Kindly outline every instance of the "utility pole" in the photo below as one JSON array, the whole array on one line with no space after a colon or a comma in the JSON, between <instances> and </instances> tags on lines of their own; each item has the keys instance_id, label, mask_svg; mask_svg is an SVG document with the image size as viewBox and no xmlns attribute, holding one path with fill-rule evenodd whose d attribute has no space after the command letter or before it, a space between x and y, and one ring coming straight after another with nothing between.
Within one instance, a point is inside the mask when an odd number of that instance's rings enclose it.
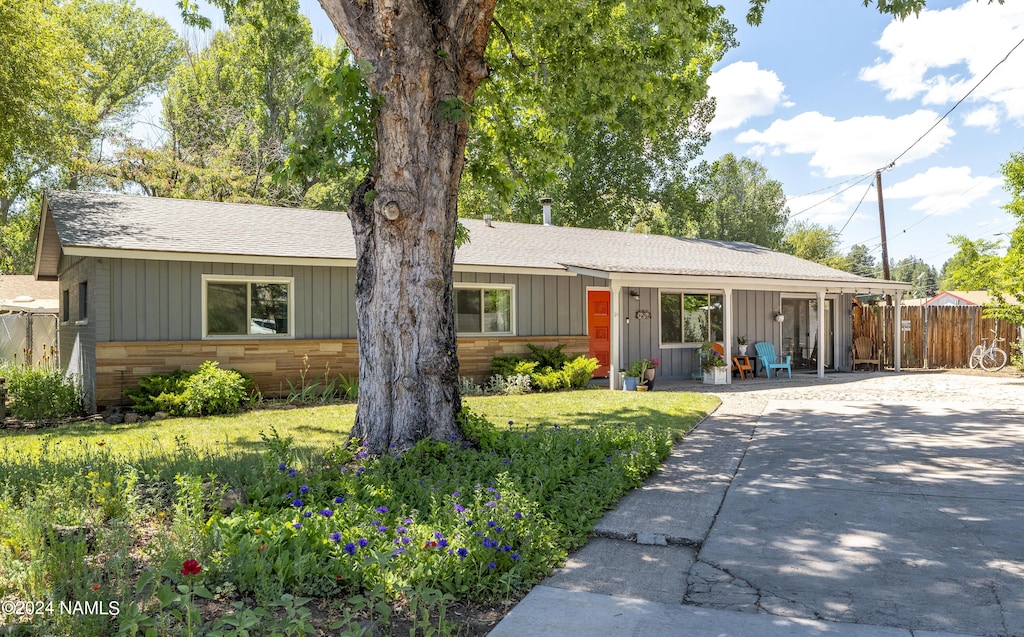
<instances>
[{"instance_id":1,"label":"utility pole","mask_svg":"<svg viewBox=\"0 0 1024 637\"><path fill-rule=\"evenodd\" d=\"M885 223L883 196L881 177L881 169L876 170L875 179L878 201L881 243L883 271L884 280L891 280L888 254L887 249L887 241ZM886 294L887 305L891 305L891 296Z\"/></svg>"}]
</instances>

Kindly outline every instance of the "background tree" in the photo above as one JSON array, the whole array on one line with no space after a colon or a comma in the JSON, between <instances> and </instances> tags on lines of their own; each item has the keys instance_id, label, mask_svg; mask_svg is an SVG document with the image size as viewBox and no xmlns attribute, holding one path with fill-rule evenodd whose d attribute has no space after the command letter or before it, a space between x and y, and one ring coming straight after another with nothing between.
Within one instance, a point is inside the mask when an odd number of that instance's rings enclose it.
<instances>
[{"instance_id":1,"label":"background tree","mask_svg":"<svg viewBox=\"0 0 1024 637\"><path fill-rule=\"evenodd\" d=\"M899 261L891 264L891 278L896 281L910 282L914 286L907 294L908 298L927 298L935 295L938 289L938 275L934 267L912 255Z\"/></svg>"},{"instance_id":2,"label":"background tree","mask_svg":"<svg viewBox=\"0 0 1024 637\"><path fill-rule=\"evenodd\" d=\"M842 269L848 269L851 273L861 276L867 277L880 278L880 265L875 258L870 252L867 247L861 244L857 244L852 247L845 257L847 267Z\"/></svg>"},{"instance_id":3,"label":"background tree","mask_svg":"<svg viewBox=\"0 0 1024 637\"><path fill-rule=\"evenodd\" d=\"M1024 153L1014 153L1002 167L1005 182L1004 187L1011 195L1011 200L1004 208L1017 218L1018 222L1012 233L1006 255L1003 259L998 284L994 290L999 301L987 309L986 313L991 317L1024 325Z\"/></svg>"},{"instance_id":4,"label":"background tree","mask_svg":"<svg viewBox=\"0 0 1024 637\"><path fill-rule=\"evenodd\" d=\"M998 254L1000 246L999 242L982 239L972 240L964 235L952 235L949 242L958 248L957 252L943 264L940 278L942 290L989 290L998 287L1002 265L1002 257Z\"/></svg>"},{"instance_id":5,"label":"background tree","mask_svg":"<svg viewBox=\"0 0 1024 637\"><path fill-rule=\"evenodd\" d=\"M4 92L0 104L0 228L4 241L3 267L9 272L30 273L36 232L26 230L38 224L38 194L47 187L75 187L109 157L110 142L128 129L131 116L151 93L159 89L177 60L178 40L167 22L140 10L126 0L109 1L87 0L19 2L0 0L0 26L5 34L0 43L0 86Z\"/></svg>"},{"instance_id":6,"label":"background tree","mask_svg":"<svg viewBox=\"0 0 1024 637\"><path fill-rule=\"evenodd\" d=\"M732 241L746 241L777 250L782 244L788 219L789 210L781 183L770 178L766 168L757 161L747 158L737 159L731 152L709 165L705 164L698 169L697 186L698 193L697 234L701 238Z\"/></svg>"},{"instance_id":7,"label":"background tree","mask_svg":"<svg viewBox=\"0 0 1024 637\"><path fill-rule=\"evenodd\" d=\"M848 270L849 266L846 260L838 250L838 237L833 227L825 227L815 223L801 221L791 224L787 229L781 244L781 251L798 257L842 270Z\"/></svg>"}]
</instances>

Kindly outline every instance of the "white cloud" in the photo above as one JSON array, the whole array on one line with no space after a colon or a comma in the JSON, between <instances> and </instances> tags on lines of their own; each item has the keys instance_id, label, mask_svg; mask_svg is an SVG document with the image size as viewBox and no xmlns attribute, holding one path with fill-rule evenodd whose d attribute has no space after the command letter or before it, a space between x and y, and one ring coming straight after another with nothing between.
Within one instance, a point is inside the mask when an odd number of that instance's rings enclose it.
<instances>
[{"instance_id":1,"label":"white cloud","mask_svg":"<svg viewBox=\"0 0 1024 637\"><path fill-rule=\"evenodd\" d=\"M971 175L971 168L967 166L959 167L933 167L906 180L896 183L885 189L884 196L888 199L919 199L910 206L911 210L937 215L947 215L969 208L977 201L987 198L993 190L998 189L1002 183L1000 179L989 176L976 177Z\"/></svg>"},{"instance_id":2,"label":"white cloud","mask_svg":"<svg viewBox=\"0 0 1024 637\"><path fill-rule=\"evenodd\" d=\"M962 122L967 126L971 126L985 128L991 131L997 131L1000 120L1000 113L998 108L992 104L988 104L972 111L966 114Z\"/></svg>"},{"instance_id":3,"label":"white cloud","mask_svg":"<svg viewBox=\"0 0 1024 637\"><path fill-rule=\"evenodd\" d=\"M708 79L709 94L716 98L716 115L708 128L711 133L738 127L752 117L771 114L777 106L784 103L784 85L774 71L760 69L757 63L740 61L731 64L713 73Z\"/></svg>"},{"instance_id":4,"label":"white cloud","mask_svg":"<svg viewBox=\"0 0 1024 637\"><path fill-rule=\"evenodd\" d=\"M933 124L938 117L937 113L925 109L895 118L868 116L839 120L814 111L803 113L789 120L776 120L765 131L749 130L737 135L736 142L761 145L773 151L794 154L810 154L810 166L822 169L825 178L832 178L862 174L882 167L903 151ZM954 134L948 120L944 120L899 161L906 163L932 155L947 145Z\"/></svg>"},{"instance_id":5,"label":"white cloud","mask_svg":"<svg viewBox=\"0 0 1024 637\"><path fill-rule=\"evenodd\" d=\"M1009 1L1002 4L968 0L962 6L941 10L925 10L916 18L893 22L886 28L877 44L888 56L861 70L860 79L875 83L886 92L889 100L907 100L919 98L924 105L951 105L962 97L1024 37L1024 2ZM978 103L1000 105L1002 113L1024 124L1024 89L1019 84L1024 72L1024 47L1016 51L977 88L969 100Z\"/></svg>"}]
</instances>

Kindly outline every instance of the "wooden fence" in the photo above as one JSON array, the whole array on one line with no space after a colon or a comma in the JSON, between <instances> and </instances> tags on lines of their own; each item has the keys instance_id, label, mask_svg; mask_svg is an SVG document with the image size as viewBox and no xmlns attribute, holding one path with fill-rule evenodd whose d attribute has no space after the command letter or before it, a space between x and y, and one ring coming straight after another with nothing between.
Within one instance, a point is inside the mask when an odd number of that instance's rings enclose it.
<instances>
[{"instance_id":1,"label":"wooden fence","mask_svg":"<svg viewBox=\"0 0 1024 637\"><path fill-rule=\"evenodd\" d=\"M1024 335L1019 325L982 317L983 308L975 306L903 306L901 310L901 366L908 368L966 368L971 351L984 338L992 338L994 329L998 337L1007 340L999 346L1011 355L1011 345ZM879 349L882 365L891 367L894 363L894 339L893 335L894 307L864 307L854 307L853 320L853 337L869 336Z\"/></svg>"}]
</instances>

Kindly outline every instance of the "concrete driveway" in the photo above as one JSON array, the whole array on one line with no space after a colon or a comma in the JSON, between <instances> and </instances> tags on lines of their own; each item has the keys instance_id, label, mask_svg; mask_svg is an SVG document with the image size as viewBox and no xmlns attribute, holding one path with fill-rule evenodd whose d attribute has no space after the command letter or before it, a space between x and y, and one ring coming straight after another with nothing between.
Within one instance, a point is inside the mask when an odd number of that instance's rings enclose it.
<instances>
[{"instance_id":1,"label":"concrete driveway","mask_svg":"<svg viewBox=\"0 0 1024 637\"><path fill-rule=\"evenodd\" d=\"M723 406L684 440L660 474L626 498L597 525L598 537L571 558L566 567L532 591L492 634L585 635L598 628L601 634L758 635L928 635L947 634L1024 636L1024 381L1012 377L966 376L948 373L876 373L734 385L721 393Z\"/></svg>"}]
</instances>

